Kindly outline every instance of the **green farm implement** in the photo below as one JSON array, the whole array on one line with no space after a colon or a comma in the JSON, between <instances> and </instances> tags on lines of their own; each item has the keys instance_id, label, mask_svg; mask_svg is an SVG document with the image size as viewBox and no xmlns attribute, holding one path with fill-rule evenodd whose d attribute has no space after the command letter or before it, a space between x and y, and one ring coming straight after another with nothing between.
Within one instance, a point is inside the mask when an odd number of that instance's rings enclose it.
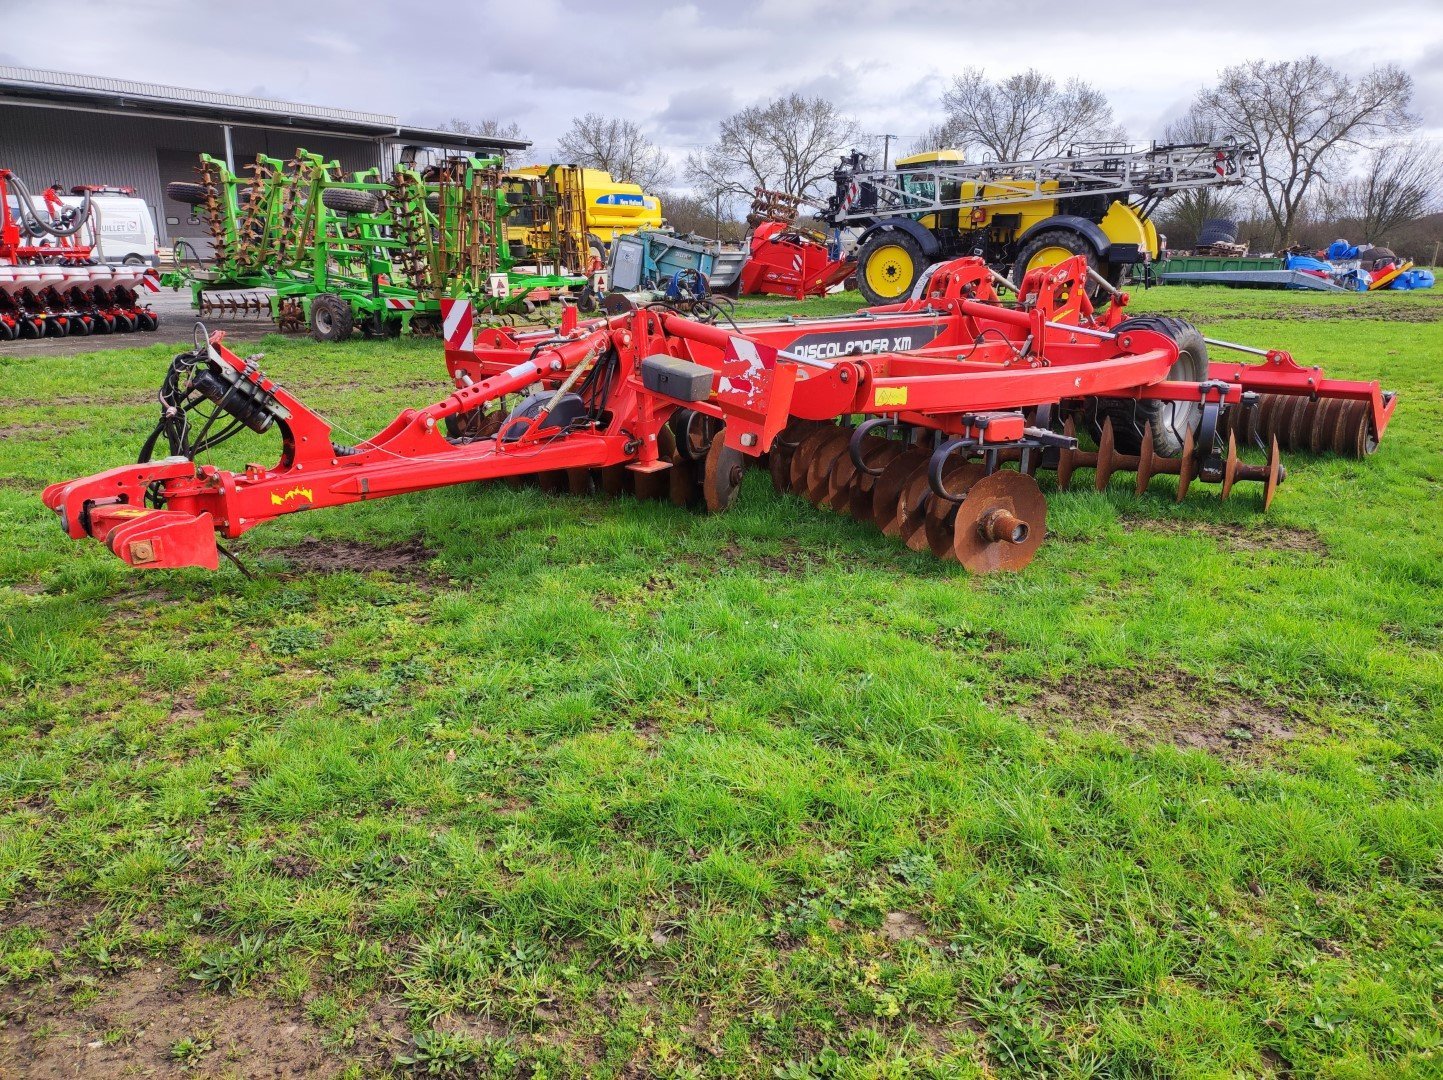
<instances>
[{"instance_id":1,"label":"green farm implement","mask_svg":"<svg viewBox=\"0 0 1443 1080\"><path fill-rule=\"evenodd\" d=\"M211 156L201 156L197 182L175 182L166 187L169 197L194 205L210 231L213 257L210 267L181 263L162 277L163 284L191 289L194 305L201 314L270 316L283 331L309 330L318 341L344 340L357 328L369 336L440 332L442 298L466 299L480 317L506 322L571 292L589 306L586 278L566 272L562 232L550 250L528 250L524 266L507 243L509 217L547 214L559 197L547 178L504 173L500 158L455 157L421 171L402 163L388 180L375 168L343 177L336 163L299 149L289 162L260 155L241 177Z\"/></svg>"}]
</instances>

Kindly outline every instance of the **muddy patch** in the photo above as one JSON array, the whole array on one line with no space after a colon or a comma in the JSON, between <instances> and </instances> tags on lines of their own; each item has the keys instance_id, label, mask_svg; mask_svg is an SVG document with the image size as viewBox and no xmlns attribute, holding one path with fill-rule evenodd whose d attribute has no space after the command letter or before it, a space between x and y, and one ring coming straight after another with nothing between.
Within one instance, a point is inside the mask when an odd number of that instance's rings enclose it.
<instances>
[{"instance_id":1,"label":"muddy patch","mask_svg":"<svg viewBox=\"0 0 1443 1080\"><path fill-rule=\"evenodd\" d=\"M1327 556L1327 546L1316 532L1309 529L1261 521L1250 525L1130 517L1122 518L1122 526L1126 532L1150 532L1183 536L1206 536L1232 551L1279 551Z\"/></svg>"},{"instance_id":2,"label":"muddy patch","mask_svg":"<svg viewBox=\"0 0 1443 1080\"><path fill-rule=\"evenodd\" d=\"M324 574L350 571L362 574L379 571L415 580L431 578L426 566L436 554L417 539L383 547L342 539L326 540L307 538L294 545L268 549L258 554L265 559L280 558L286 562L290 572L298 574Z\"/></svg>"},{"instance_id":3,"label":"muddy patch","mask_svg":"<svg viewBox=\"0 0 1443 1080\"><path fill-rule=\"evenodd\" d=\"M1200 325L1217 322L1220 318L1259 321L1309 322L1314 321L1357 320L1414 323L1429 323L1443 320L1443 306L1435 303L1404 306L1384 303L1327 307L1281 307L1265 310L1241 310L1225 312L1214 309L1193 311L1184 309L1161 311L1156 313L1182 318Z\"/></svg>"},{"instance_id":4,"label":"muddy patch","mask_svg":"<svg viewBox=\"0 0 1443 1080\"><path fill-rule=\"evenodd\" d=\"M322 1049L319 1032L298 1015L258 999L217 995L199 989L173 969L148 962L144 967L95 982L93 998L83 1005L72 1004L74 987L63 989L60 984L0 989L0 1075L42 1078L137 1075L171 1077L202 1075L288 1076L330 1075L337 1067Z\"/></svg>"},{"instance_id":5,"label":"muddy patch","mask_svg":"<svg viewBox=\"0 0 1443 1080\"><path fill-rule=\"evenodd\" d=\"M1131 746L1142 747L1169 743L1184 749L1199 749L1225 758L1245 758L1267 753L1298 736L1306 722L1286 709L1250 697L1246 692L1204 683L1195 676L1177 669L1150 671L1123 669L1074 674L1043 684L1034 696L1011 706L1012 711L1025 720L1052 733L1077 728L1110 731Z\"/></svg>"},{"instance_id":6,"label":"muddy patch","mask_svg":"<svg viewBox=\"0 0 1443 1080\"><path fill-rule=\"evenodd\" d=\"M730 542L713 554L688 557L687 563L701 569L713 570L719 567L764 571L785 576L798 576L808 573L815 567L817 560L815 554L794 541L786 540L780 546L780 551L766 553L750 550L734 542Z\"/></svg>"},{"instance_id":7,"label":"muddy patch","mask_svg":"<svg viewBox=\"0 0 1443 1080\"><path fill-rule=\"evenodd\" d=\"M927 928L925 923L918 917L910 913L898 911L892 911L885 914L881 931L889 941L896 942L927 938Z\"/></svg>"}]
</instances>

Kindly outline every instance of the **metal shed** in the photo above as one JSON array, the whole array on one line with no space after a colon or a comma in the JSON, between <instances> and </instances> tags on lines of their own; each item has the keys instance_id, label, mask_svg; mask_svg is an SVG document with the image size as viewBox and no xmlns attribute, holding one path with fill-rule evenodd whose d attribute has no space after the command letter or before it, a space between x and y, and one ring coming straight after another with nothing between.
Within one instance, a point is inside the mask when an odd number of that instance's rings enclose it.
<instances>
[{"instance_id":1,"label":"metal shed","mask_svg":"<svg viewBox=\"0 0 1443 1080\"><path fill-rule=\"evenodd\" d=\"M396 116L104 77L0 65L0 166L16 171L35 191L55 181L66 188L81 183L131 187L152 209L163 244L180 237L209 238L190 207L164 198L166 182L191 178L202 151L241 165L261 153L287 158L300 146L335 159L348 171L378 166L389 170L405 145L475 152L521 151L530 145L528 141L441 131L402 124Z\"/></svg>"}]
</instances>

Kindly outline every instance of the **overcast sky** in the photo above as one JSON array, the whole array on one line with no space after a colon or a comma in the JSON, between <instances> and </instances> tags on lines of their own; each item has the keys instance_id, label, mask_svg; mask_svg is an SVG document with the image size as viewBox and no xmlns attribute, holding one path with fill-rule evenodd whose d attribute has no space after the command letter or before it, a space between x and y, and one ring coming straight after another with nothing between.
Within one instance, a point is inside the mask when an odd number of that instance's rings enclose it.
<instances>
[{"instance_id":1,"label":"overcast sky","mask_svg":"<svg viewBox=\"0 0 1443 1080\"><path fill-rule=\"evenodd\" d=\"M707 3L508 0L503 3L372 3L332 0L252 0L224 5L168 0L64 0L53 19L31 4L0 0L0 61L395 114L410 123L439 125L451 118L515 120L544 159L573 115L592 110L634 119L678 161L711 138L720 116L789 91L827 95L872 134L894 133L906 145L939 117L938 99L951 74L976 64L998 77L1033 65L1062 78L1079 75L1103 89L1133 139L1151 139L1221 67L1253 58L1288 59L1313 51L1350 72L1396 61L1417 80L1416 107L1430 136L1443 135L1443 0L1162 0L1118 6L1091 4L954 4L913 0L731 0Z\"/></svg>"}]
</instances>

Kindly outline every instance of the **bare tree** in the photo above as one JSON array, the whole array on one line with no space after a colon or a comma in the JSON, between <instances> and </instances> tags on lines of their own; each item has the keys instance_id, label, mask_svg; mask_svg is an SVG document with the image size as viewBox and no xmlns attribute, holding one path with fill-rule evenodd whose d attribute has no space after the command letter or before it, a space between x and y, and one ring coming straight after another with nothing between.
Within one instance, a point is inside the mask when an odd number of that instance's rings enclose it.
<instances>
[{"instance_id":1,"label":"bare tree","mask_svg":"<svg viewBox=\"0 0 1443 1080\"><path fill-rule=\"evenodd\" d=\"M977 150L1000 161L1030 160L1059 155L1078 143L1119 141L1124 135L1103 92L1074 77L1061 86L1051 77L1035 69L992 82L981 68L968 68L955 78L942 98L947 120L929 135L963 149Z\"/></svg>"},{"instance_id":2,"label":"bare tree","mask_svg":"<svg viewBox=\"0 0 1443 1080\"><path fill-rule=\"evenodd\" d=\"M634 122L595 113L588 113L572 120L570 129L558 139L558 155L567 162L609 172L615 179L635 183L650 192L665 185L670 179L670 166L666 153L646 138Z\"/></svg>"},{"instance_id":3,"label":"bare tree","mask_svg":"<svg viewBox=\"0 0 1443 1080\"><path fill-rule=\"evenodd\" d=\"M1217 85L1201 92L1193 108L1219 132L1233 136L1258 148L1257 185L1281 246L1288 243L1314 189L1338 157L1368 140L1410 129L1416 122L1408 111L1412 95L1412 78L1395 65L1380 66L1355 80L1312 55L1296 60L1279 62L1253 61L1225 69Z\"/></svg>"},{"instance_id":4,"label":"bare tree","mask_svg":"<svg viewBox=\"0 0 1443 1080\"><path fill-rule=\"evenodd\" d=\"M795 94L741 110L721 121L717 141L687 159L687 177L692 184L709 198L751 195L752 189L758 186L798 196L816 196L821 182L830 177L839 155L857 140L859 134L855 121L839 113L833 104L822 97L808 98Z\"/></svg>"},{"instance_id":5,"label":"bare tree","mask_svg":"<svg viewBox=\"0 0 1443 1080\"><path fill-rule=\"evenodd\" d=\"M1438 191L1438 178L1443 172L1443 153L1437 145L1415 141L1386 143L1373 151L1359 174L1332 187L1323 200L1324 214L1357 229L1359 242L1384 243L1405 226L1443 207L1443 200Z\"/></svg>"},{"instance_id":6,"label":"bare tree","mask_svg":"<svg viewBox=\"0 0 1443 1080\"><path fill-rule=\"evenodd\" d=\"M495 118L485 118L475 121L454 117L441 126L441 130L473 136L520 140L525 138L520 128L514 121L505 123ZM502 160L511 160L518 151L501 151Z\"/></svg>"},{"instance_id":7,"label":"bare tree","mask_svg":"<svg viewBox=\"0 0 1443 1080\"><path fill-rule=\"evenodd\" d=\"M1193 247L1206 221L1217 219L1238 219L1247 213L1250 200L1236 188L1202 187L1176 193L1167 199L1157 215L1157 225L1167 236L1171 247ZM1185 114L1168 123L1163 131L1162 142L1175 144L1208 143L1220 140L1225 135L1218 129L1216 120L1194 104Z\"/></svg>"},{"instance_id":8,"label":"bare tree","mask_svg":"<svg viewBox=\"0 0 1443 1080\"><path fill-rule=\"evenodd\" d=\"M453 118L442 126L441 130L464 134L512 139L524 139L521 129L514 121L506 123L494 118L486 118L475 121L466 120L461 118Z\"/></svg>"},{"instance_id":9,"label":"bare tree","mask_svg":"<svg viewBox=\"0 0 1443 1080\"><path fill-rule=\"evenodd\" d=\"M728 241L740 240L746 232L746 223L737 221L723 199L702 197L698 194L679 191L669 191L660 195L666 222L680 234L693 234Z\"/></svg>"}]
</instances>

